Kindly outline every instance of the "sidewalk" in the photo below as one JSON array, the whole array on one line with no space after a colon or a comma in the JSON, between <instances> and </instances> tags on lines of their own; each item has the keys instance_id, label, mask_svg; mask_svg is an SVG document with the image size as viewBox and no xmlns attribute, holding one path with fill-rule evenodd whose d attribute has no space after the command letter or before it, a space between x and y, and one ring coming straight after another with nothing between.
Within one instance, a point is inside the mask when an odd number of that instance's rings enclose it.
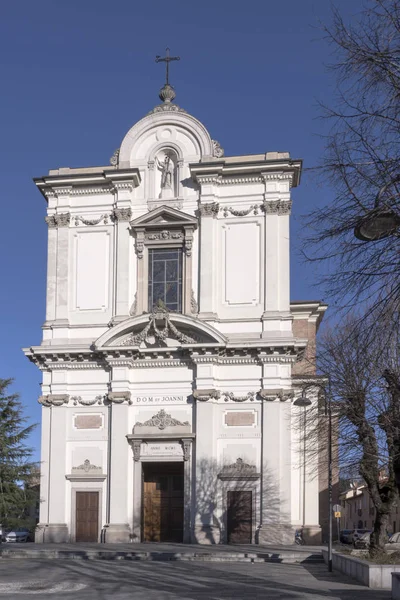
<instances>
[{"instance_id":1,"label":"sidewalk","mask_svg":"<svg viewBox=\"0 0 400 600\"><path fill-rule=\"evenodd\" d=\"M38 558L55 559L62 558L88 560L123 560L146 561L186 561L231 562L269 562L292 563L316 563L323 562L321 546L292 546L224 545L175 544L163 543L99 544L92 543L62 544L37 544L33 543L19 544L7 544L3 543L0 547L0 558Z\"/></svg>"}]
</instances>

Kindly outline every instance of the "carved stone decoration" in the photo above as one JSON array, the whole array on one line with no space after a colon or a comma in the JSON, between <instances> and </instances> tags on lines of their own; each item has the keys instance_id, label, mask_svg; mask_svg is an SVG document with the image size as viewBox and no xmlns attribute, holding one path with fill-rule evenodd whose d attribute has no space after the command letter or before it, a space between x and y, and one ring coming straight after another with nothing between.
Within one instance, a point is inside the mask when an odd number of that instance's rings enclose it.
<instances>
[{"instance_id":1,"label":"carved stone decoration","mask_svg":"<svg viewBox=\"0 0 400 600\"><path fill-rule=\"evenodd\" d=\"M249 392L244 396L235 396L233 392L224 392L223 394L225 397L225 402L229 401L230 400L236 402L254 401L256 394L255 392Z\"/></svg>"},{"instance_id":2,"label":"carved stone decoration","mask_svg":"<svg viewBox=\"0 0 400 600\"><path fill-rule=\"evenodd\" d=\"M243 209L241 210L235 209L232 207L222 207L221 210L223 210L223 215L226 219L230 213L233 216L241 217L246 216L253 212L254 216L259 214L259 210L262 208L261 205L258 205L254 204L256 205L252 205L247 209Z\"/></svg>"},{"instance_id":3,"label":"carved stone decoration","mask_svg":"<svg viewBox=\"0 0 400 600\"><path fill-rule=\"evenodd\" d=\"M224 466L218 476L219 479L257 479L261 476L256 470L256 466L245 463L242 458L238 458L235 463L228 465Z\"/></svg>"},{"instance_id":4,"label":"carved stone decoration","mask_svg":"<svg viewBox=\"0 0 400 600\"><path fill-rule=\"evenodd\" d=\"M137 311L137 292L135 292L134 299L134 300L131 307L129 312L130 316L135 316Z\"/></svg>"},{"instance_id":5,"label":"carved stone decoration","mask_svg":"<svg viewBox=\"0 0 400 600\"><path fill-rule=\"evenodd\" d=\"M193 395L193 397L197 400L202 402L207 401L210 399L216 399L218 400L221 396L221 394L219 390L211 389L206 389L202 390L194 390Z\"/></svg>"},{"instance_id":6,"label":"carved stone decoration","mask_svg":"<svg viewBox=\"0 0 400 600\"><path fill-rule=\"evenodd\" d=\"M257 393L261 398L267 401L273 401L278 400L282 402L290 400L294 397L294 393L292 390L274 389L262 389Z\"/></svg>"},{"instance_id":7,"label":"carved stone decoration","mask_svg":"<svg viewBox=\"0 0 400 600\"><path fill-rule=\"evenodd\" d=\"M131 208L115 208L112 213L112 218L116 221L130 221L132 214Z\"/></svg>"},{"instance_id":8,"label":"carved stone decoration","mask_svg":"<svg viewBox=\"0 0 400 600\"><path fill-rule=\"evenodd\" d=\"M200 204L199 209L201 217L210 217L210 216L214 218L218 215L219 209L219 205L216 201L212 203Z\"/></svg>"},{"instance_id":9,"label":"carved stone decoration","mask_svg":"<svg viewBox=\"0 0 400 600\"><path fill-rule=\"evenodd\" d=\"M183 240L184 236L182 232L171 231L165 230L161 230L163 231L145 234L145 240L148 241L172 240Z\"/></svg>"},{"instance_id":10,"label":"carved stone decoration","mask_svg":"<svg viewBox=\"0 0 400 600\"><path fill-rule=\"evenodd\" d=\"M102 404L103 400L103 396L102 395L98 395L93 399L84 399L83 400L81 396L72 396L71 399L73 403L75 406L79 404L85 406L91 406L95 404Z\"/></svg>"},{"instance_id":11,"label":"carved stone decoration","mask_svg":"<svg viewBox=\"0 0 400 600\"><path fill-rule=\"evenodd\" d=\"M272 214L285 215L290 214L292 205L292 201L285 201L279 200L269 201L264 199L262 209L265 214Z\"/></svg>"},{"instance_id":12,"label":"carved stone decoration","mask_svg":"<svg viewBox=\"0 0 400 600\"><path fill-rule=\"evenodd\" d=\"M115 404L121 404L127 401L127 403L131 405L133 402L131 398L131 392L129 391L118 391L116 392L108 392L107 397L108 401Z\"/></svg>"},{"instance_id":13,"label":"carved stone decoration","mask_svg":"<svg viewBox=\"0 0 400 600\"><path fill-rule=\"evenodd\" d=\"M135 463L136 462L140 461L141 449L141 440L133 440L132 443L132 447L134 459Z\"/></svg>"},{"instance_id":14,"label":"carved stone decoration","mask_svg":"<svg viewBox=\"0 0 400 600\"><path fill-rule=\"evenodd\" d=\"M54 215L55 222L57 227L68 227L70 223L70 213L61 213L63 214L58 214Z\"/></svg>"},{"instance_id":15,"label":"carved stone decoration","mask_svg":"<svg viewBox=\"0 0 400 600\"><path fill-rule=\"evenodd\" d=\"M188 421L182 422L174 418L163 409L160 410L160 411L148 420L143 423L137 422L134 427L155 427L161 430L163 430L168 427L185 426L190 426L190 423Z\"/></svg>"},{"instance_id":16,"label":"carved stone decoration","mask_svg":"<svg viewBox=\"0 0 400 600\"><path fill-rule=\"evenodd\" d=\"M96 466L92 464L91 464L89 459L85 459L84 463L76 467L72 467L71 472L73 473L82 472L82 471L87 474L102 474L103 470L102 467Z\"/></svg>"},{"instance_id":17,"label":"carved stone decoration","mask_svg":"<svg viewBox=\"0 0 400 600\"><path fill-rule=\"evenodd\" d=\"M173 338L184 344L197 343L193 338L182 333L177 329L170 319L170 314L168 310L161 306L155 306L149 316L149 322L139 334L131 334L120 344L123 346L139 345L144 342L146 343L151 336L163 343L168 338ZM163 325L161 329L158 325L161 321Z\"/></svg>"},{"instance_id":18,"label":"carved stone decoration","mask_svg":"<svg viewBox=\"0 0 400 600\"><path fill-rule=\"evenodd\" d=\"M119 162L120 147L119 149L116 149L110 159L110 164L113 166L117 166Z\"/></svg>"},{"instance_id":19,"label":"carved stone decoration","mask_svg":"<svg viewBox=\"0 0 400 600\"><path fill-rule=\"evenodd\" d=\"M186 461L190 460L190 458L191 450L192 442L193 441L184 439L180 442L182 443L183 453L183 460Z\"/></svg>"},{"instance_id":20,"label":"carved stone decoration","mask_svg":"<svg viewBox=\"0 0 400 600\"><path fill-rule=\"evenodd\" d=\"M191 313L193 314L197 314L198 312L198 306L193 289L191 291Z\"/></svg>"},{"instance_id":21,"label":"carved stone decoration","mask_svg":"<svg viewBox=\"0 0 400 600\"><path fill-rule=\"evenodd\" d=\"M81 216L75 216L74 218L76 227L77 226L78 226L80 222L85 225L89 226L98 225L102 220L104 224L108 224L109 215L105 214L103 214L97 219L87 219Z\"/></svg>"},{"instance_id":22,"label":"carved stone decoration","mask_svg":"<svg viewBox=\"0 0 400 600\"><path fill-rule=\"evenodd\" d=\"M47 222L48 227L52 229L52 228L56 228L57 226L53 215L49 216L46 216L45 219L46 224Z\"/></svg>"},{"instance_id":23,"label":"carved stone decoration","mask_svg":"<svg viewBox=\"0 0 400 600\"><path fill-rule=\"evenodd\" d=\"M213 148L213 156L217 158L220 158L224 156L224 150L221 146L219 142L216 140L212 140Z\"/></svg>"},{"instance_id":24,"label":"carved stone decoration","mask_svg":"<svg viewBox=\"0 0 400 600\"><path fill-rule=\"evenodd\" d=\"M47 222L49 228L68 227L70 223L70 219L71 217L70 213L61 213L63 214L58 214L47 216L45 218L46 224Z\"/></svg>"},{"instance_id":25,"label":"carved stone decoration","mask_svg":"<svg viewBox=\"0 0 400 600\"><path fill-rule=\"evenodd\" d=\"M65 404L68 404L69 400L69 395L67 394L47 394L49 395L44 395L39 397L38 402L44 406L48 407L51 406L61 406Z\"/></svg>"}]
</instances>

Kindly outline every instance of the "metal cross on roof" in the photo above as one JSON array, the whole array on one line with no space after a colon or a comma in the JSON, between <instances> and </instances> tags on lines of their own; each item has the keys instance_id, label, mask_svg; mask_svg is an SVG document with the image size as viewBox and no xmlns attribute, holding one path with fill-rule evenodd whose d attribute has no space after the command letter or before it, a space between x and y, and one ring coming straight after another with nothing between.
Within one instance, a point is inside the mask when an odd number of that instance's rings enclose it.
<instances>
[{"instance_id":1,"label":"metal cross on roof","mask_svg":"<svg viewBox=\"0 0 400 600\"><path fill-rule=\"evenodd\" d=\"M180 60L180 56L172 57L170 55L170 50L167 46L166 51L166 57L162 57L158 55L156 57L155 62L165 62L166 64L166 84L169 85L169 63L172 61L176 61Z\"/></svg>"}]
</instances>

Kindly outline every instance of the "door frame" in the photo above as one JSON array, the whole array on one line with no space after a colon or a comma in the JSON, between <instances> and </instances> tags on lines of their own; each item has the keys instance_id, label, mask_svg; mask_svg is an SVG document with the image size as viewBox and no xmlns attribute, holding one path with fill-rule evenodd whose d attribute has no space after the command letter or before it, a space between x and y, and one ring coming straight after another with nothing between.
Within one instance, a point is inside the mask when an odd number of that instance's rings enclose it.
<instances>
[{"instance_id":1,"label":"door frame","mask_svg":"<svg viewBox=\"0 0 400 600\"><path fill-rule=\"evenodd\" d=\"M245 478L239 479L237 478L233 480L218 481L221 488L222 505L221 534L221 543L228 544L228 491L248 491L252 493L252 500L251 539L251 544L256 544L257 516L259 508L259 495L260 485L259 480L252 480Z\"/></svg>"},{"instance_id":2,"label":"door frame","mask_svg":"<svg viewBox=\"0 0 400 600\"><path fill-rule=\"evenodd\" d=\"M162 460L149 460L141 461L141 476L140 499L141 506L140 511L141 518L140 521L140 536L141 542L144 542L144 530L145 526L144 515L144 470L145 472L144 464L156 464L159 466L166 463L174 463L182 465L183 485L182 498L183 496L182 517L182 543L187 543L185 540L186 515L185 514L186 502L187 500L185 496L186 491L185 484L186 479L185 466L185 461L179 460L166 460L164 456Z\"/></svg>"},{"instance_id":3,"label":"door frame","mask_svg":"<svg viewBox=\"0 0 400 600\"><path fill-rule=\"evenodd\" d=\"M72 491L71 502L71 535L70 533L71 542L76 542L76 492L97 492L99 496L98 497L98 536L97 543L99 543L101 534L102 526L102 502L103 500L102 495L103 491L101 487L89 487L84 486L80 487L73 487L71 491Z\"/></svg>"}]
</instances>

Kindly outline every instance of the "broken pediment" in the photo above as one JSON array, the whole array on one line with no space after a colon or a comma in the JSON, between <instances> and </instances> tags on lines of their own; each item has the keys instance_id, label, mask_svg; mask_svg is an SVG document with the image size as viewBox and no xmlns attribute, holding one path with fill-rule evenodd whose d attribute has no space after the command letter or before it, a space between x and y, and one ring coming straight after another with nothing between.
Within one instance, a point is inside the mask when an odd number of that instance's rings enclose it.
<instances>
[{"instance_id":1,"label":"broken pediment","mask_svg":"<svg viewBox=\"0 0 400 600\"><path fill-rule=\"evenodd\" d=\"M226 345L226 337L212 326L194 317L170 311L163 306L159 305L154 307L151 313L145 313L139 316L129 318L106 332L93 344L96 350L113 348L117 349L128 348L176 348L182 345L212 344L218 347Z\"/></svg>"},{"instance_id":2,"label":"broken pediment","mask_svg":"<svg viewBox=\"0 0 400 600\"><path fill-rule=\"evenodd\" d=\"M182 344L192 344L205 343L213 341L210 337L183 325L179 323L175 324L173 321L172 313L162 306L155 306L153 310L148 316L148 322L132 332L119 343L120 346L136 346L149 348L156 347L173 347Z\"/></svg>"}]
</instances>

